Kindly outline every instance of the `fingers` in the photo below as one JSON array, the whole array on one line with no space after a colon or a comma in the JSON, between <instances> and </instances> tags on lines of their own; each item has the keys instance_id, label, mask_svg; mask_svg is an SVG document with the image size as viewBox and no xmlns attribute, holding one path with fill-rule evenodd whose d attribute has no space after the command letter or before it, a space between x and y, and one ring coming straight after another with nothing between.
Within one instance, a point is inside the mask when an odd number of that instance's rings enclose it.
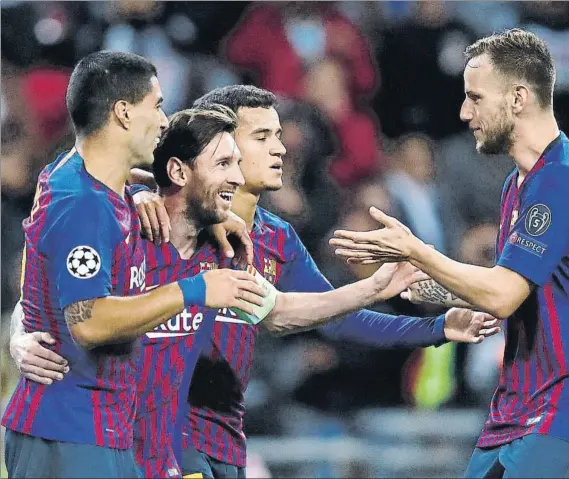
<instances>
[{"instance_id":1,"label":"fingers","mask_svg":"<svg viewBox=\"0 0 569 479\"><path fill-rule=\"evenodd\" d=\"M171 226L169 216L163 202L156 202L156 213L157 219L159 226L159 230L160 236L164 242L169 242L170 236Z\"/></svg>"},{"instance_id":2,"label":"fingers","mask_svg":"<svg viewBox=\"0 0 569 479\"><path fill-rule=\"evenodd\" d=\"M46 379L58 380L62 380L64 376L62 372L58 372L53 370L45 369L43 367L29 364L22 364L20 370L24 375L32 374L37 377L40 377Z\"/></svg>"},{"instance_id":3,"label":"fingers","mask_svg":"<svg viewBox=\"0 0 569 479\"><path fill-rule=\"evenodd\" d=\"M239 296L241 299L246 292L252 293L260 297L261 303L258 304L262 306L262 300L266 295L265 291L261 287L255 280L252 276L252 279L240 280L238 284L239 291Z\"/></svg>"},{"instance_id":4,"label":"fingers","mask_svg":"<svg viewBox=\"0 0 569 479\"><path fill-rule=\"evenodd\" d=\"M240 309L241 310L248 314L254 314L253 305L245 301L237 299L231 307Z\"/></svg>"},{"instance_id":5,"label":"fingers","mask_svg":"<svg viewBox=\"0 0 569 479\"><path fill-rule=\"evenodd\" d=\"M251 293L247 291L242 291L241 290L239 299L244 301L258 306L262 306L263 304L263 298L255 294Z\"/></svg>"},{"instance_id":6,"label":"fingers","mask_svg":"<svg viewBox=\"0 0 569 479\"><path fill-rule=\"evenodd\" d=\"M404 290L400 295L401 298L408 301L411 301L411 292L408 290Z\"/></svg>"},{"instance_id":7,"label":"fingers","mask_svg":"<svg viewBox=\"0 0 569 479\"><path fill-rule=\"evenodd\" d=\"M53 345L54 345L56 341L55 340L49 333L45 332L42 332L41 331L39 340L48 344ZM62 358L61 358L62 360L64 359Z\"/></svg>"},{"instance_id":8,"label":"fingers","mask_svg":"<svg viewBox=\"0 0 569 479\"><path fill-rule=\"evenodd\" d=\"M380 258L374 259L370 258L364 259L352 258L348 258L347 261L348 264L359 264L363 265L376 264L380 264L385 262L386 261Z\"/></svg>"},{"instance_id":9,"label":"fingers","mask_svg":"<svg viewBox=\"0 0 569 479\"><path fill-rule=\"evenodd\" d=\"M235 259L239 265L245 267L253 264L254 257L254 253L253 244L247 230L239 230L235 232L235 233L243 246L245 250L245 258L235 258Z\"/></svg>"},{"instance_id":10,"label":"fingers","mask_svg":"<svg viewBox=\"0 0 569 479\"><path fill-rule=\"evenodd\" d=\"M482 329L479 331L479 335L487 337L497 334L501 331L501 328L499 327L492 327L494 328Z\"/></svg>"},{"instance_id":11,"label":"fingers","mask_svg":"<svg viewBox=\"0 0 569 479\"><path fill-rule=\"evenodd\" d=\"M343 248L336 248L334 252L338 256L346 257L351 258L358 258L362 260L371 259L369 251L365 251Z\"/></svg>"},{"instance_id":12,"label":"fingers","mask_svg":"<svg viewBox=\"0 0 569 479\"><path fill-rule=\"evenodd\" d=\"M384 213L376 207L372 206L369 210L370 215L377 221L381 224L387 227L394 227L400 224L398 220Z\"/></svg>"},{"instance_id":13,"label":"fingers","mask_svg":"<svg viewBox=\"0 0 569 479\"><path fill-rule=\"evenodd\" d=\"M157 245L161 243L160 229L160 225L155 207L151 205L147 205L146 211L148 216L149 221L153 239L152 241Z\"/></svg>"},{"instance_id":14,"label":"fingers","mask_svg":"<svg viewBox=\"0 0 569 479\"><path fill-rule=\"evenodd\" d=\"M50 385L54 382L53 381L52 379L39 376L36 375L31 373L22 374L25 376L25 377L37 383L43 384L46 385Z\"/></svg>"},{"instance_id":15,"label":"fingers","mask_svg":"<svg viewBox=\"0 0 569 479\"><path fill-rule=\"evenodd\" d=\"M352 240L350 241L361 243L359 242L368 243L372 242L371 234L375 231L365 232L354 231L344 230L334 230L334 237L330 241L341 239Z\"/></svg>"},{"instance_id":16,"label":"fingers","mask_svg":"<svg viewBox=\"0 0 569 479\"><path fill-rule=\"evenodd\" d=\"M153 237L152 230L149 218L145 208L144 204L137 204L137 210L141 224L142 234L146 237L151 241L153 241Z\"/></svg>"},{"instance_id":17,"label":"fingers","mask_svg":"<svg viewBox=\"0 0 569 479\"><path fill-rule=\"evenodd\" d=\"M425 273L421 271L416 271L418 272L413 273L412 280L412 284L418 283L424 281L429 281L431 280L430 276Z\"/></svg>"},{"instance_id":18,"label":"fingers","mask_svg":"<svg viewBox=\"0 0 569 479\"><path fill-rule=\"evenodd\" d=\"M42 346L39 342L44 340L43 337L47 337L49 341L44 341L49 344L54 344L55 342L48 333L36 332L30 334L37 342L28 346L23 356L31 364L35 364L44 367L36 362L40 360L45 360L57 366L57 370L63 370L63 367L68 365L67 360L56 353Z\"/></svg>"},{"instance_id":19,"label":"fingers","mask_svg":"<svg viewBox=\"0 0 569 479\"><path fill-rule=\"evenodd\" d=\"M234 250L227 238L224 234L218 237L217 240L219 244L220 248L223 252L224 256L228 258L234 258L235 255Z\"/></svg>"}]
</instances>

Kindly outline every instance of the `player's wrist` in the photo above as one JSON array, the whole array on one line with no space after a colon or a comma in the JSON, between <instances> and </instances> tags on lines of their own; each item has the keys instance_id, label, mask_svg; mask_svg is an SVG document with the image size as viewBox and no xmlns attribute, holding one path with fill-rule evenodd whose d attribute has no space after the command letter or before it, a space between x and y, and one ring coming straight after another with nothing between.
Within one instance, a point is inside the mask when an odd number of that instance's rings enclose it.
<instances>
[{"instance_id":1,"label":"player's wrist","mask_svg":"<svg viewBox=\"0 0 569 479\"><path fill-rule=\"evenodd\" d=\"M193 305L200 306L205 306L206 298L206 283L202 272L197 275L179 280L178 284L182 292L184 301L184 305L186 308Z\"/></svg>"}]
</instances>

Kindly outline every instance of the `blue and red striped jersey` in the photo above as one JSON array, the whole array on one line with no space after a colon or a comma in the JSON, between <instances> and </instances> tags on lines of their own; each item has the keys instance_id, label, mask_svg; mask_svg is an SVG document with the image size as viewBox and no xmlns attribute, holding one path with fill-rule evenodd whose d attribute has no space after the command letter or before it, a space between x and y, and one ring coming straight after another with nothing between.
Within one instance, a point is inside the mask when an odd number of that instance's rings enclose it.
<instances>
[{"instance_id":1,"label":"blue and red striped jersey","mask_svg":"<svg viewBox=\"0 0 569 479\"><path fill-rule=\"evenodd\" d=\"M75 343L66 324L63 311L66 306L79 301L108 296L126 296L138 294L144 289L145 257L140 236L140 226L135 207L127 187L124 199L89 174L80 155L73 149L46 167L40 174L35 201L30 216L24 221L25 245L22 273L22 292L21 301L24 312L24 327L27 332L48 331L56 340L53 350L68 360L70 368L64 379L45 386L21 377L4 415L2 424L9 429L30 435L58 441L93 444L105 447L124 449L131 447L136 401L135 379L139 347L136 341L86 350Z\"/></svg>"},{"instance_id":2,"label":"blue and red striped jersey","mask_svg":"<svg viewBox=\"0 0 569 479\"><path fill-rule=\"evenodd\" d=\"M502 195L500 230L497 246L497 264L517 272L532 284L531 296L506 320L504 357L498 385L491 402L490 412L477 445L481 447L500 445L531 433L546 434L569 440L569 305L569 139L562 133L547 148L538 161L519 186L517 169L506 179Z\"/></svg>"},{"instance_id":3,"label":"blue and red striped jersey","mask_svg":"<svg viewBox=\"0 0 569 479\"><path fill-rule=\"evenodd\" d=\"M228 309L222 309L217 314L211 350L209 354L202 354L196 367L188 396L189 406L182 429L184 448L192 447L220 461L242 467L246 466L246 439L243 432L244 394L248 384L254 344L259 329L242 321ZM251 236L255 249L254 267L282 292L322 292L334 289L321 273L291 225L263 208L257 207L254 226ZM416 318L388 315L367 310L361 310L345 316L343 320L332 323L319 329L326 335L335 339L351 340L376 346L427 346L444 343L444 315L436 318Z\"/></svg>"},{"instance_id":4,"label":"blue and red striped jersey","mask_svg":"<svg viewBox=\"0 0 569 479\"><path fill-rule=\"evenodd\" d=\"M144 336L139 367L139 377L137 381L138 405L134 430L136 458L146 477L178 477L180 473L176 460L174 439L181 441L180 432L173 434L179 408L180 389L184 391L183 399L184 403L191 376L202 348L210 344L216 310L191 306ZM183 259L171 242L157 246L150 242L144 242L147 261L146 288L148 290L218 267L217 258L214 250L209 243L201 242L191 259Z\"/></svg>"}]
</instances>

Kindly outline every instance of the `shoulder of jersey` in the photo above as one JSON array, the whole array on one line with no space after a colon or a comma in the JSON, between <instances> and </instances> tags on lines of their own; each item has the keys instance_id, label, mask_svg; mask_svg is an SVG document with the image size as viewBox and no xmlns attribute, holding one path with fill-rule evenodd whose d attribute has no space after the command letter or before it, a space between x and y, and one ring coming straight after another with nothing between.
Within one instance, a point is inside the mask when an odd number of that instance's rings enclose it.
<instances>
[{"instance_id":1,"label":"shoulder of jersey","mask_svg":"<svg viewBox=\"0 0 569 479\"><path fill-rule=\"evenodd\" d=\"M268 211L258 205L257 210L257 214L260 220L266 225L271 226L276 229L288 229L290 226L288 222L281 218L277 215Z\"/></svg>"},{"instance_id":2,"label":"shoulder of jersey","mask_svg":"<svg viewBox=\"0 0 569 479\"><path fill-rule=\"evenodd\" d=\"M81 157L73 150L62 155L55 161L46 167L44 171L44 181L48 183L50 192L52 197L52 201L56 200L67 199L77 202L86 199L93 201L97 198L105 199L107 194L106 190L94 188L94 184L91 178L85 170Z\"/></svg>"}]
</instances>

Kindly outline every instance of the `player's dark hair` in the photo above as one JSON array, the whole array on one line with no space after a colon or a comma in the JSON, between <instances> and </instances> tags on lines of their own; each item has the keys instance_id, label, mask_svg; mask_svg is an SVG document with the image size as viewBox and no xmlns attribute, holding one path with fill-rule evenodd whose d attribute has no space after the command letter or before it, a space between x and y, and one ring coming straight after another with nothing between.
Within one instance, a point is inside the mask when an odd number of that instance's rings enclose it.
<instances>
[{"instance_id":1,"label":"player's dark hair","mask_svg":"<svg viewBox=\"0 0 569 479\"><path fill-rule=\"evenodd\" d=\"M514 28L482 38L466 48L465 55L467 64L472 58L488 53L493 66L503 75L516 80L525 80L534 88L539 104L543 109L552 105L553 90L555 81L555 69L554 62L545 42L534 34L518 28Z\"/></svg>"},{"instance_id":2,"label":"player's dark hair","mask_svg":"<svg viewBox=\"0 0 569 479\"><path fill-rule=\"evenodd\" d=\"M205 108L183 110L172 115L169 120L169 125L162 135L160 142L154 152L153 170L155 179L159 187L168 187L172 184L168 176L167 165L170 158L175 157L193 167L196 159L217 134L225 132L233 133L237 125L237 117L231 109L221 105L212 104Z\"/></svg>"},{"instance_id":3,"label":"player's dark hair","mask_svg":"<svg viewBox=\"0 0 569 479\"><path fill-rule=\"evenodd\" d=\"M275 108L278 104L277 98L272 92L250 85L233 85L214 89L196 100L193 105L194 108L203 108L213 104L219 104L231 109L236 114L240 108Z\"/></svg>"},{"instance_id":4,"label":"player's dark hair","mask_svg":"<svg viewBox=\"0 0 569 479\"><path fill-rule=\"evenodd\" d=\"M105 125L116 102L122 100L135 104L141 102L152 89L151 78L157 75L156 67L150 62L141 56L129 53L105 51L98 51L86 56L79 61L72 72L66 94L66 104L77 136L87 136L97 131Z\"/></svg>"}]
</instances>

